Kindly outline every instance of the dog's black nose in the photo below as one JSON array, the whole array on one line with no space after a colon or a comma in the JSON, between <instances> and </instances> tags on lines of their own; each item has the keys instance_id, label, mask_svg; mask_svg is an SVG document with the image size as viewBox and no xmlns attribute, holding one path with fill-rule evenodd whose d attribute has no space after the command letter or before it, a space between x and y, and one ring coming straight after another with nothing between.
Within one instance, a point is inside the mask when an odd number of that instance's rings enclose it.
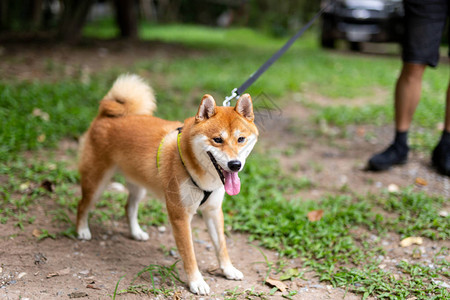
<instances>
[{"instance_id":1,"label":"dog's black nose","mask_svg":"<svg viewBox=\"0 0 450 300\"><path fill-rule=\"evenodd\" d=\"M237 160L233 160L228 162L228 166L231 171L236 172L240 170L241 166L241 162Z\"/></svg>"}]
</instances>

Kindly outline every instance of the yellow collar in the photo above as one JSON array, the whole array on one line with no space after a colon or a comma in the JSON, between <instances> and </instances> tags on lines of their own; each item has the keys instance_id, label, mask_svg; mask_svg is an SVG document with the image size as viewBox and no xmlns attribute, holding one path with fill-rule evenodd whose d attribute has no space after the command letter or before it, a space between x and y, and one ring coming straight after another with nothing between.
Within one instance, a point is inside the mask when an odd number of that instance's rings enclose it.
<instances>
[{"instance_id":1,"label":"yellow collar","mask_svg":"<svg viewBox=\"0 0 450 300\"><path fill-rule=\"evenodd\" d=\"M178 127L180 128L177 128L178 132L177 139L177 146L179 154L181 160L183 165L185 165L182 154L181 149L181 139L182 127ZM160 168L160 158L162 150L162 147L165 140L166 136L164 136L160 143L158 147L156 161L158 172Z\"/></svg>"},{"instance_id":2,"label":"yellow collar","mask_svg":"<svg viewBox=\"0 0 450 300\"><path fill-rule=\"evenodd\" d=\"M181 129L183 128L178 128L178 132L179 130L177 137L177 144L179 155L183 165L185 165L182 154L181 149L181 135L182 131Z\"/></svg>"},{"instance_id":3,"label":"yellow collar","mask_svg":"<svg viewBox=\"0 0 450 300\"><path fill-rule=\"evenodd\" d=\"M160 143L157 151L157 155L156 159L157 167L158 172L159 172L160 166L160 157L162 149L162 146L164 142L166 136L164 136Z\"/></svg>"}]
</instances>

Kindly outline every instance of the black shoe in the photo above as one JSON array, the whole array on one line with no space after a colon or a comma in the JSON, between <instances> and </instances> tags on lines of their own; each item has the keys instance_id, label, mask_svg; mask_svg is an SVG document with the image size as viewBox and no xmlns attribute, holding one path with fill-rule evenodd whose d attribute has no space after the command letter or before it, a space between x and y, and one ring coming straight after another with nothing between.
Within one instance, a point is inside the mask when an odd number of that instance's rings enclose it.
<instances>
[{"instance_id":1,"label":"black shoe","mask_svg":"<svg viewBox=\"0 0 450 300\"><path fill-rule=\"evenodd\" d=\"M439 172L444 175L450 176L450 144L447 144L440 142L435 148L432 155L432 163L433 165L438 171Z\"/></svg>"},{"instance_id":2,"label":"black shoe","mask_svg":"<svg viewBox=\"0 0 450 300\"><path fill-rule=\"evenodd\" d=\"M368 169L374 171L380 171L389 169L391 166L396 165L404 164L407 162L409 147L405 145L403 146L395 143L390 145L386 150L380 153L376 154L369 160L368 165Z\"/></svg>"}]
</instances>

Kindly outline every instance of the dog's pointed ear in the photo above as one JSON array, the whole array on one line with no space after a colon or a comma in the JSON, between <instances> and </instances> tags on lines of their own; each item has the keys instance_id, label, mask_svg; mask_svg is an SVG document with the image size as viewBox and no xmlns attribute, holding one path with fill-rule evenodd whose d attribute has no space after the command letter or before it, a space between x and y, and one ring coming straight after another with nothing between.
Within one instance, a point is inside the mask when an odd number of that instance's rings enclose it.
<instances>
[{"instance_id":1,"label":"dog's pointed ear","mask_svg":"<svg viewBox=\"0 0 450 300\"><path fill-rule=\"evenodd\" d=\"M196 122L202 121L208 119L213 116L216 112L216 104L214 99L211 95L207 94L206 93L203 97L197 113L195 117Z\"/></svg>"},{"instance_id":2,"label":"dog's pointed ear","mask_svg":"<svg viewBox=\"0 0 450 300\"><path fill-rule=\"evenodd\" d=\"M254 117L253 106L251 96L247 93L245 94L244 94L238 99L235 107L235 111L244 117L248 120L252 122L254 121Z\"/></svg>"}]
</instances>

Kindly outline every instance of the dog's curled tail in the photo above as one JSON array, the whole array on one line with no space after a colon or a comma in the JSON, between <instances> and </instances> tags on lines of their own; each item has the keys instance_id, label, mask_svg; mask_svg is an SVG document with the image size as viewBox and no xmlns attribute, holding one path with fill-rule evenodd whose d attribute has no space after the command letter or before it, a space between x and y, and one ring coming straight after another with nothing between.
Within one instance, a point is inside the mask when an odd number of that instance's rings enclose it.
<instances>
[{"instance_id":1,"label":"dog's curled tail","mask_svg":"<svg viewBox=\"0 0 450 300\"><path fill-rule=\"evenodd\" d=\"M107 117L119 117L127 115L151 115L156 108L156 102L152 88L139 76L134 74L125 74L118 77L110 90L101 101L99 109L99 115Z\"/></svg>"}]
</instances>

